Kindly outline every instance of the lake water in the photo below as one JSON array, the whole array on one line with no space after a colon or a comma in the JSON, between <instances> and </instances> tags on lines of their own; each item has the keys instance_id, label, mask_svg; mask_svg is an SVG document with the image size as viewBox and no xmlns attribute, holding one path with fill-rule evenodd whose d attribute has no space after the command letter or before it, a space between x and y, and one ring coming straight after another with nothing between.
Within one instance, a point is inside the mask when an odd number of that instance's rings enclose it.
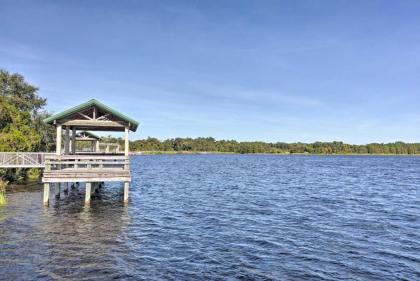
<instances>
[{"instance_id":1,"label":"lake water","mask_svg":"<svg viewBox=\"0 0 420 281\"><path fill-rule=\"evenodd\" d=\"M59 200L55 200L52 189L49 209L42 208L42 189L38 187L8 193L9 205L0 208L0 279L5 280L107 280L111 279L144 280L336 280L352 279L363 280L420 280L420 157L317 156L232 155L164 155L160 156L132 156L132 180L129 205L125 208L122 203L122 184L108 184L93 201L90 208L84 208L84 189L74 190Z\"/></svg>"}]
</instances>

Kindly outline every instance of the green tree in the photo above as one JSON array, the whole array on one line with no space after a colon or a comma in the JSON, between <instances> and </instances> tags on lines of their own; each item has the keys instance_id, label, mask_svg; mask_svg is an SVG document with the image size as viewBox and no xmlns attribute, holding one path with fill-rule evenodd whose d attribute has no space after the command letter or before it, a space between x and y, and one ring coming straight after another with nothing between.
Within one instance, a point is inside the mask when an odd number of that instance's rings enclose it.
<instances>
[{"instance_id":1,"label":"green tree","mask_svg":"<svg viewBox=\"0 0 420 281\"><path fill-rule=\"evenodd\" d=\"M27 83L21 75L17 74L11 74L4 70L0 70L0 151L49 151L53 146L51 139L53 135L52 128L48 128L42 121L48 114L41 109L46 105L46 100L38 96L38 88ZM20 176L26 177L27 169L8 169L7 174L3 170L1 174L2 178L6 174L8 180L14 181Z\"/></svg>"}]
</instances>

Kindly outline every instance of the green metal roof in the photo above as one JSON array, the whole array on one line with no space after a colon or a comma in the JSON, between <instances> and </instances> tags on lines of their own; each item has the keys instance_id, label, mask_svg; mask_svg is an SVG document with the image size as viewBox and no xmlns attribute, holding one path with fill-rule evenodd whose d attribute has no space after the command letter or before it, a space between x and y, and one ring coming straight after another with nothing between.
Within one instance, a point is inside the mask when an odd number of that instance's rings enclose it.
<instances>
[{"instance_id":1,"label":"green metal roof","mask_svg":"<svg viewBox=\"0 0 420 281\"><path fill-rule=\"evenodd\" d=\"M138 122L131 118L130 118L123 114L109 107L95 99L92 99L88 101L79 105L58 113L54 114L51 116L43 120L44 123L49 124L54 124L54 120L62 119L77 112L81 111L92 106L95 106L119 118L128 123L130 123L130 130L135 131L136 131L139 124Z\"/></svg>"}]
</instances>

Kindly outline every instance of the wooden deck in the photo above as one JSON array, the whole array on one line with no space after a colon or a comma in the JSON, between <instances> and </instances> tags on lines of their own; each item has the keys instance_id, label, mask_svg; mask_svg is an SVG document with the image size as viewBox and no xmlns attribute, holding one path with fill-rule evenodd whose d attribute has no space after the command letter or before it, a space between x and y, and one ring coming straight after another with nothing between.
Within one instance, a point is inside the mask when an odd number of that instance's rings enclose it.
<instances>
[{"instance_id":1,"label":"wooden deck","mask_svg":"<svg viewBox=\"0 0 420 281\"><path fill-rule=\"evenodd\" d=\"M47 156L45 162L45 168L42 180L45 183L85 182L101 182L112 181L131 182L131 176L129 166L129 158L122 155L61 155L59 156Z\"/></svg>"}]
</instances>

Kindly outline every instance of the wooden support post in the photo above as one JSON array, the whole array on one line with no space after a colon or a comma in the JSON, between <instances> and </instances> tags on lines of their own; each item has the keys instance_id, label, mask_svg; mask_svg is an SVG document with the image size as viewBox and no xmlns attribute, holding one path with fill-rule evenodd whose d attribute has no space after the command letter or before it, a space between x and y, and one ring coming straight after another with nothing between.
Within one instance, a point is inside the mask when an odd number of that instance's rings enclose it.
<instances>
[{"instance_id":1,"label":"wooden support post","mask_svg":"<svg viewBox=\"0 0 420 281\"><path fill-rule=\"evenodd\" d=\"M94 189L94 193L99 193L99 184L101 183L97 182L95 183L94 184L95 188Z\"/></svg>"},{"instance_id":2,"label":"wooden support post","mask_svg":"<svg viewBox=\"0 0 420 281\"><path fill-rule=\"evenodd\" d=\"M124 137L125 143L125 156L128 157L129 155L129 127L125 127L125 139Z\"/></svg>"},{"instance_id":3,"label":"wooden support post","mask_svg":"<svg viewBox=\"0 0 420 281\"><path fill-rule=\"evenodd\" d=\"M129 170L129 159L127 156L124 162L124 170Z\"/></svg>"},{"instance_id":4,"label":"wooden support post","mask_svg":"<svg viewBox=\"0 0 420 281\"><path fill-rule=\"evenodd\" d=\"M48 183L44 183L44 187L43 200L43 205L47 207L49 204L49 188L50 184Z\"/></svg>"},{"instance_id":5,"label":"wooden support post","mask_svg":"<svg viewBox=\"0 0 420 281\"><path fill-rule=\"evenodd\" d=\"M57 125L56 138L56 155L61 155L61 147L62 143L61 145L62 133L62 127L61 125Z\"/></svg>"},{"instance_id":6,"label":"wooden support post","mask_svg":"<svg viewBox=\"0 0 420 281\"><path fill-rule=\"evenodd\" d=\"M71 146L71 153L74 154L75 154L76 150L76 142L75 144L76 138L76 128L74 127L72 127L72 131Z\"/></svg>"},{"instance_id":7,"label":"wooden support post","mask_svg":"<svg viewBox=\"0 0 420 281\"><path fill-rule=\"evenodd\" d=\"M96 140L95 142L96 152L100 152L99 141L100 140Z\"/></svg>"},{"instance_id":8,"label":"wooden support post","mask_svg":"<svg viewBox=\"0 0 420 281\"><path fill-rule=\"evenodd\" d=\"M90 204L91 198L91 187L92 183L88 182L86 183L85 196L85 204Z\"/></svg>"},{"instance_id":9,"label":"wooden support post","mask_svg":"<svg viewBox=\"0 0 420 281\"><path fill-rule=\"evenodd\" d=\"M37 183L40 184L42 183L43 172L42 169L38 169L39 175L38 173L38 178Z\"/></svg>"},{"instance_id":10,"label":"wooden support post","mask_svg":"<svg viewBox=\"0 0 420 281\"><path fill-rule=\"evenodd\" d=\"M45 162L45 170L46 172L50 172L51 170L51 164L49 159L46 159Z\"/></svg>"},{"instance_id":11,"label":"wooden support post","mask_svg":"<svg viewBox=\"0 0 420 281\"><path fill-rule=\"evenodd\" d=\"M66 155L70 154L70 127L68 126L66 126L65 131L65 139L64 154Z\"/></svg>"},{"instance_id":12,"label":"wooden support post","mask_svg":"<svg viewBox=\"0 0 420 281\"><path fill-rule=\"evenodd\" d=\"M70 128L69 126L65 126L65 136L64 153L65 155L69 155L70 153ZM64 190L63 190L65 194L68 194L68 191L69 183L65 182L67 183L63 183L64 187ZM68 167L68 165L64 165L64 167Z\"/></svg>"},{"instance_id":13,"label":"wooden support post","mask_svg":"<svg viewBox=\"0 0 420 281\"><path fill-rule=\"evenodd\" d=\"M125 181L127 182L124 182L124 203L126 204L128 203L129 193L129 182Z\"/></svg>"},{"instance_id":14,"label":"wooden support post","mask_svg":"<svg viewBox=\"0 0 420 281\"><path fill-rule=\"evenodd\" d=\"M61 188L61 183L56 183L55 192L55 196L56 198L60 198Z\"/></svg>"}]
</instances>

